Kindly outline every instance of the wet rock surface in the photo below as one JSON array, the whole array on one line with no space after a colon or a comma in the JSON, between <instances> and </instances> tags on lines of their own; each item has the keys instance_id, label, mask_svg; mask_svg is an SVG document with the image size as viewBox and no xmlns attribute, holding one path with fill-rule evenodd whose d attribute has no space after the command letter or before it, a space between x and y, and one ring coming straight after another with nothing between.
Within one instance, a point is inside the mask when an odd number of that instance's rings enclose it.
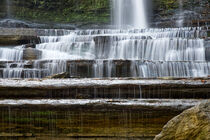
<instances>
[{"instance_id":1,"label":"wet rock surface","mask_svg":"<svg viewBox=\"0 0 210 140\"><path fill-rule=\"evenodd\" d=\"M51 36L60 36L64 35L68 33L70 33L71 30L55 29L45 29L29 28L10 28L0 27L0 35L9 36L13 36L11 35L18 36L48 36L46 35Z\"/></svg>"},{"instance_id":2,"label":"wet rock surface","mask_svg":"<svg viewBox=\"0 0 210 140\"><path fill-rule=\"evenodd\" d=\"M197 0L177 0L165 1L155 0L153 1L154 7L154 15L153 22L152 26L159 27L174 27L193 26L208 26L210 21L209 18L209 1L207 0L201 0L203 1Z\"/></svg>"},{"instance_id":3,"label":"wet rock surface","mask_svg":"<svg viewBox=\"0 0 210 140\"><path fill-rule=\"evenodd\" d=\"M4 27L15 28L27 28L31 25L23 21L10 19L3 19L5 20L0 20L0 27Z\"/></svg>"},{"instance_id":4,"label":"wet rock surface","mask_svg":"<svg viewBox=\"0 0 210 140\"><path fill-rule=\"evenodd\" d=\"M0 35L0 45L19 45L31 43L36 43L36 44L40 42L40 41L39 37L35 36L29 36L13 35Z\"/></svg>"},{"instance_id":5,"label":"wet rock surface","mask_svg":"<svg viewBox=\"0 0 210 140\"><path fill-rule=\"evenodd\" d=\"M17 99L24 98L22 99L44 98L46 99L50 97L54 99L60 98L71 99L85 99L102 98L115 99L120 98L124 99L135 98L135 99L142 98L151 98L176 99L180 98L185 99L208 99L210 94L209 93L210 86L208 80L194 80L190 81L186 80L146 80L124 79L118 80L114 79L108 80L86 79L64 79L66 80L58 79L52 79L32 80L2 80L2 83L0 87L0 98L4 99L9 98ZM64 73L60 75L54 75L59 77L67 75ZM8 83L10 83L10 85L5 84Z\"/></svg>"},{"instance_id":6,"label":"wet rock surface","mask_svg":"<svg viewBox=\"0 0 210 140\"><path fill-rule=\"evenodd\" d=\"M69 76L70 78L69 73L65 72L63 73L61 73L50 76L46 77L47 78L52 79L56 79L69 78Z\"/></svg>"},{"instance_id":7,"label":"wet rock surface","mask_svg":"<svg viewBox=\"0 0 210 140\"><path fill-rule=\"evenodd\" d=\"M12 106L5 105L5 106L0 105L0 125L2 126L0 129L1 132L0 135L3 138L13 137L25 138L23 139L32 138L51 139L55 138L60 140L61 139L74 139L75 137L83 139L93 139L97 138L108 139L149 139L153 139L156 134L160 132L162 126L175 115L177 115L182 110L170 109L163 108L165 109L137 106L118 106L114 105L94 104L90 104L88 105L55 106L41 105L34 105Z\"/></svg>"},{"instance_id":8,"label":"wet rock surface","mask_svg":"<svg viewBox=\"0 0 210 140\"><path fill-rule=\"evenodd\" d=\"M23 50L23 60L35 60L39 59L42 53L40 50L38 50L31 48L27 48Z\"/></svg>"},{"instance_id":9,"label":"wet rock surface","mask_svg":"<svg viewBox=\"0 0 210 140\"><path fill-rule=\"evenodd\" d=\"M162 132L154 138L156 139L154 140L176 140L190 139L201 140L206 140L210 139L210 114L210 101L206 102L208 103L203 103L194 107L190 109L185 111L181 114L169 121L163 128Z\"/></svg>"},{"instance_id":10,"label":"wet rock surface","mask_svg":"<svg viewBox=\"0 0 210 140\"><path fill-rule=\"evenodd\" d=\"M24 48L36 48L36 44L31 43L29 44L24 45Z\"/></svg>"},{"instance_id":11,"label":"wet rock surface","mask_svg":"<svg viewBox=\"0 0 210 140\"><path fill-rule=\"evenodd\" d=\"M57 28L68 29L72 30L76 29L76 26L73 24L66 24L50 23L35 23L30 21L11 19L5 18L7 19L4 19L0 20L0 27L7 28L39 28L44 29Z\"/></svg>"}]
</instances>

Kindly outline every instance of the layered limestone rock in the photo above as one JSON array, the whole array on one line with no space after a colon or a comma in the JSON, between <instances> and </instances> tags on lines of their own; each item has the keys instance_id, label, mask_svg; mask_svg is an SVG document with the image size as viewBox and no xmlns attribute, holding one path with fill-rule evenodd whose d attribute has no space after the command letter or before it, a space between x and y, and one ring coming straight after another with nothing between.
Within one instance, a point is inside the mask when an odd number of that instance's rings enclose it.
<instances>
[{"instance_id":1,"label":"layered limestone rock","mask_svg":"<svg viewBox=\"0 0 210 140\"><path fill-rule=\"evenodd\" d=\"M118 99L116 98L125 99L138 99L142 98L151 99L160 99L158 98L167 99L209 99L209 91L210 87L209 80L201 80L203 81L195 80L157 80L131 79L127 78L113 79L67 79L56 79L57 78L62 78L69 75L67 73L63 73L51 77L55 79L42 79L38 80L37 79L19 80L12 80L0 79L0 98L3 99L11 98L14 99L44 99L54 98L75 99L91 99L95 98L99 99L103 98L110 99ZM25 74L24 72L20 74ZM1 76L1 70L0 73Z\"/></svg>"},{"instance_id":2,"label":"layered limestone rock","mask_svg":"<svg viewBox=\"0 0 210 140\"><path fill-rule=\"evenodd\" d=\"M185 111L180 115L176 117L167 123L164 127L161 133L155 137L155 140L209 140L210 138L210 100L206 103L204 103L196 106L190 109Z\"/></svg>"},{"instance_id":3,"label":"layered limestone rock","mask_svg":"<svg viewBox=\"0 0 210 140\"><path fill-rule=\"evenodd\" d=\"M39 43L39 39L40 41L39 37L35 36L29 36L13 35L0 35L0 45L19 45L31 43Z\"/></svg>"}]
</instances>

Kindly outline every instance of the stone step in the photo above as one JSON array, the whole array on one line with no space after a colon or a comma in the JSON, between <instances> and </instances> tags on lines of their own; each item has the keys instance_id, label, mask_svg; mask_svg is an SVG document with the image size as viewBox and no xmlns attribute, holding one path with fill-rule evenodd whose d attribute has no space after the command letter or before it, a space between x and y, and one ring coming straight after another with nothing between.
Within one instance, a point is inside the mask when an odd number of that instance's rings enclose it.
<instances>
[{"instance_id":1,"label":"stone step","mask_svg":"<svg viewBox=\"0 0 210 140\"><path fill-rule=\"evenodd\" d=\"M40 139L50 138L54 139L58 138L67 139L81 138L86 139L93 139L97 138L108 139L147 139L153 139L161 130L164 125L172 118L191 106L198 104L202 100L140 100L132 101L120 100L116 101L106 100L107 101L99 100L48 100L0 100L0 138L20 138L28 139L36 137Z\"/></svg>"},{"instance_id":2,"label":"stone step","mask_svg":"<svg viewBox=\"0 0 210 140\"><path fill-rule=\"evenodd\" d=\"M207 31L206 26L202 26L204 27L194 27L174 28L159 28L139 29L99 29L79 30L74 30L54 29L47 29L27 28L4 28L0 27L0 35L11 35L30 36L60 36L67 35L73 33L77 34L78 35L92 35L111 34L124 34L131 33L129 34L136 33L148 33L159 34L163 33L164 34L173 35L173 37L175 37L174 35L179 35L179 37L186 37L191 34L199 35L200 34L201 35Z\"/></svg>"},{"instance_id":3,"label":"stone step","mask_svg":"<svg viewBox=\"0 0 210 140\"><path fill-rule=\"evenodd\" d=\"M207 38L207 32L205 28L182 28L178 29L174 28L170 29L150 29L140 30L136 29L130 30L113 30L108 29L94 30L63 30L59 29L55 30L49 29L43 30L45 29L40 29L20 28L0 28L0 45L20 45L30 43L40 43L40 37L38 36L51 36L47 38L52 38L52 36L54 36L54 40L58 40L59 41L62 37L60 36L72 36L73 33L74 35L74 40L77 41L92 41L93 38L96 42L99 42L104 41L104 38L108 43L110 39L113 40L134 39L137 38L135 39L161 38L167 37L172 38L187 38L191 39L198 38Z\"/></svg>"},{"instance_id":4,"label":"stone step","mask_svg":"<svg viewBox=\"0 0 210 140\"><path fill-rule=\"evenodd\" d=\"M143 59L148 60L171 61L202 61L209 60L209 41L205 41L202 39L189 39L177 38L169 39L171 38L151 39L138 39L142 37L142 35L131 37L127 36L123 37L117 36L98 36L90 38L91 39L87 42L83 40L87 39L79 36L74 37L70 36L56 37L41 37L41 42L43 43L36 45L32 40L32 43L16 47L0 47L0 59L9 61L14 60L34 60L42 58L43 59ZM82 38L82 42L75 41L77 37ZM86 38L89 39L89 37Z\"/></svg>"},{"instance_id":5,"label":"stone step","mask_svg":"<svg viewBox=\"0 0 210 140\"><path fill-rule=\"evenodd\" d=\"M169 61L173 60L178 61L193 61L205 60L205 49L209 47L207 40L206 42L202 39L169 38L156 38L152 39L150 37L140 35L136 36L122 36L116 35L118 36L109 35L111 36L97 36L92 38L86 37L88 38L78 36L72 37L73 36L55 37L41 37L42 43L36 46L36 48L41 50L45 54L42 58L51 58L58 59L56 58L68 59L76 57L78 59L137 59L156 60L160 60ZM77 43L78 39L83 39L78 41ZM151 39L146 39L146 38L150 38ZM62 56L58 55L61 54Z\"/></svg>"},{"instance_id":6,"label":"stone step","mask_svg":"<svg viewBox=\"0 0 210 140\"><path fill-rule=\"evenodd\" d=\"M209 99L210 97L209 88L210 90L210 80L206 79L199 79L189 80L185 79L175 80L160 80L128 79L50 79L34 80L30 79L26 80L18 80L0 79L0 98L3 99L65 99L98 99L102 98L109 99L128 99L135 98L133 99L146 98L173 99Z\"/></svg>"},{"instance_id":7,"label":"stone step","mask_svg":"<svg viewBox=\"0 0 210 140\"><path fill-rule=\"evenodd\" d=\"M20 45L24 44L33 43L37 44L40 43L40 38L37 36L31 36L15 35L0 35L0 45Z\"/></svg>"}]
</instances>

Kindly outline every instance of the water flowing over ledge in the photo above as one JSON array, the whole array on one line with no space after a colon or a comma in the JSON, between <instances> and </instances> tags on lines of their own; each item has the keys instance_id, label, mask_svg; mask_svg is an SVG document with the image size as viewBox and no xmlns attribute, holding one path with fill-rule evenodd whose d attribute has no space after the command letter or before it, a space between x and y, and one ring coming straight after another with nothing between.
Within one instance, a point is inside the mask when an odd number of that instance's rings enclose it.
<instances>
[{"instance_id":1,"label":"water flowing over ledge","mask_svg":"<svg viewBox=\"0 0 210 140\"><path fill-rule=\"evenodd\" d=\"M210 76L210 53L208 27L170 28L158 29L148 28L148 19L146 10L146 6L149 0L109 0L114 8L113 13L113 24L116 26L108 26L109 29L89 29L81 30L68 26L74 30L52 29L12 29L0 28L0 138L41 139L99 139L152 139L160 130L167 121L185 109L204 102L209 102ZM37 27L41 28L45 26L10 19L0 20L0 25L9 24L5 27ZM185 26L184 15L182 12L182 1L180 0L180 15L176 18L178 26ZM12 10L11 4L7 3L8 7L7 12L7 17L11 19L10 12ZM81 15L86 12L79 5L79 10L74 9ZM65 13L73 14L74 10L69 13L69 6L67 11L64 7L62 15L65 16ZM93 0L93 1L86 0L90 4L101 2ZM43 5L52 2L40 3L46 11L47 7ZM100 12L94 10L95 8L88 7L91 11ZM98 5L96 9L105 10ZM72 5L78 6L80 2L73 1L77 3ZM106 15L101 14L101 18L105 18ZM59 21L57 13L55 20ZM25 0L23 7L27 5ZM98 18L97 15L92 18ZM165 13L164 9L160 8ZM68 20L74 19L66 18Z\"/></svg>"},{"instance_id":2,"label":"water flowing over ledge","mask_svg":"<svg viewBox=\"0 0 210 140\"><path fill-rule=\"evenodd\" d=\"M113 9L113 21L114 25L115 25L120 28L128 26L140 28L144 28L148 27L147 19L146 10L147 5L146 4L147 0L110 0L112 1Z\"/></svg>"},{"instance_id":3,"label":"water flowing over ledge","mask_svg":"<svg viewBox=\"0 0 210 140\"><path fill-rule=\"evenodd\" d=\"M39 79L33 79L35 80L29 79L30 80L25 79L21 80L9 79L0 79L0 87L17 87L15 88L21 87L28 88L26 87L37 88L55 88L75 87L95 86L104 86L123 85L159 85L163 84L178 85L208 85L210 84L210 80L164 80L151 80L147 79L141 80L130 79L132 80L120 78L106 79L94 79L88 78L86 79Z\"/></svg>"},{"instance_id":4,"label":"water flowing over ledge","mask_svg":"<svg viewBox=\"0 0 210 140\"><path fill-rule=\"evenodd\" d=\"M37 44L34 48L30 49L24 46L12 47L0 47L0 78L43 78L48 76L65 72L68 73L69 77L93 78L110 77L135 77L146 78L169 77L208 77L210 70L209 64L207 58L207 50L204 38L207 38L207 31L202 28L168 28L166 29L139 29L117 30L106 29L92 30L77 30L73 31L69 30L55 30L37 31L43 36L39 36L40 40L40 44Z\"/></svg>"},{"instance_id":5,"label":"water flowing over ledge","mask_svg":"<svg viewBox=\"0 0 210 140\"><path fill-rule=\"evenodd\" d=\"M3 105L12 105L16 106L21 105L51 105L55 106L72 105L78 105L105 104L115 105L128 106L141 106L160 107L166 107L177 108L181 109L188 108L195 105L199 104L203 102L207 102L209 100L199 100L191 99L193 100L175 99L132 99L128 99L130 100L124 99L116 99L112 100L108 99L99 99L101 100L95 99L90 100L80 99L62 99L58 100L48 99L31 100L27 99L28 100L0 100L0 106Z\"/></svg>"}]
</instances>

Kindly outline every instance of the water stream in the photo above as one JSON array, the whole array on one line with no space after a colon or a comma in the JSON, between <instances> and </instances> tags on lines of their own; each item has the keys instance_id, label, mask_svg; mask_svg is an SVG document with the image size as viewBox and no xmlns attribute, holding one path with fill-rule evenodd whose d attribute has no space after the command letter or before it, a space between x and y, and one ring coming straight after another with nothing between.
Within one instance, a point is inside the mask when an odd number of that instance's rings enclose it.
<instances>
[{"instance_id":1,"label":"water stream","mask_svg":"<svg viewBox=\"0 0 210 140\"><path fill-rule=\"evenodd\" d=\"M183 0L178 0L179 8L178 16L179 14L177 22L177 27L183 27L184 19L184 15L183 4Z\"/></svg>"},{"instance_id":2,"label":"water stream","mask_svg":"<svg viewBox=\"0 0 210 140\"><path fill-rule=\"evenodd\" d=\"M7 7L6 5L7 9L7 18L11 18L11 1L10 0L6 0L6 3Z\"/></svg>"},{"instance_id":3,"label":"water stream","mask_svg":"<svg viewBox=\"0 0 210 140\"><path fill-rule=\"evenodd\" d=\"M132 26L140 28L144 28L148 27L147 19L146 14L146 0L112 0L113 10L113 19L114 25L118 26L116 27Z\"/></svg>"}]
</instances>

